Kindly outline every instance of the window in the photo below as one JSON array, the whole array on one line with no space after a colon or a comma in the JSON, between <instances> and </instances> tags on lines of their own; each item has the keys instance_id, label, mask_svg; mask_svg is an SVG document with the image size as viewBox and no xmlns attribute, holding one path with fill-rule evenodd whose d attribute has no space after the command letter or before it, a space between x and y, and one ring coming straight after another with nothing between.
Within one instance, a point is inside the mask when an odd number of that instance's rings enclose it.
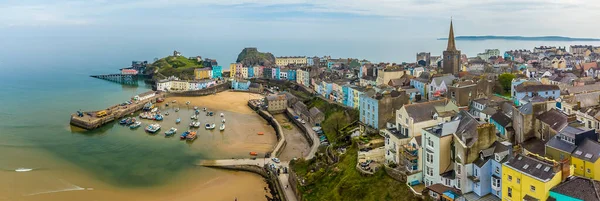
<instances>
[{"instance_id":1,"label":"window","mask_svg":"<svg viewBox=\"0 0 600 201\"><path fill-rule=\"evenodd\" d=\"M498 166L496 166L495 172L496 174L500 174L500 167Z\"/></svg>"},{"instance_id":2,"label":"window","mask_svg":"<svg viewBox=\"0 0 600 201\"><path fill-rule=\"evenodd\" d=\"M520 184L520 178L517 178L517 184Z\"/></svg>"},{"instance_id":3,"label":"window","mask_svg":"<svg viewBox=\"0 0 600 201\"><path fill-rule=\"evenodd\" d=\"M433 154L428 152L426 155L426 159L427 163L432 164L433 162Z\"/></svg>"},{"instance_id":4,"label":"window","mask_svg":"<svg viewBox=\"0 0 600 201\"><path fill-rule=\"evenodd\" d=\"M405 121L408 126L409 122L409 121L407 117Z\"/></svg>"},{"instance_id":5,"label":"window","mask_svg":"<svg viewBox=\"0 0 600 201\"><path fill-rule=\"evenodd\" d=\"M508 192L507 190L508 197L512 197L512 188L508 187Z\"/></svg>"},{"instance_id":6,"label":"window","mask_svg":"<svg viewBox=\"0 0 600 201\"><path fill-rule=\"evenodd\" d=\"M591 172L591 171L588 167L587 172L589 175Z\"/></svg>"},{"instance_id":7,"label":"window","mask_svg":"<svg viewBox=\"0 0 600 201\"><path fill-rule=\"evenodd\" d=\"M576 164L573 164L575 170L577 168Z\"/></svg>"},{"instance_id":8,"label":"window","mask_svg":"<svg viewBox=\"0 0 600 201\"><path fill-rule=\"evenodd\" d=\"M429 139L428 140L428 147L429 145L432 149L434 147L434 143L433 140Z\"/></svg>"},{"instance_id":9,"label":"window","mask_svg":"<svg viewBox=\"0 0 600 201\"><path fill-rule=\"evenodd\" d=\"M508 175L508 181L512 181L512 176L510 175Z\"/></svg>"},{"instance_id":10,"label":"window","mask_svg":"<svg viewBox=\"0 0 600 201\"><path fill-rule=\"evenodd\" d=\"M432 191L430 191L430 196L434 198L437 198L438 196L438 194L436 192Z\"/></svg>"},{"instance_id":11,"label":"window","mask_svg":"<svg viewBox=\"0 0 600 201\"><path fill-rule=\"evenodd\" d=\"M444 178L444 183L446 186L450 186L451 184L450 179Z\"/></svg>"},{"instance_id":12,"label":"window","mask_svg":"<svg viewBox=\"0 0 600 201\"><path fill-rule=\"evenodd\" d=\"M476 169L474 169L474 176L477 177L478 175L478 170Z\"/></svg>"},{"instance_id":13,"label":"window","mask_svg":"<svg viewBox=\"0 0 600 201\"><path fill-rule=\"evenodd\" d=\"M460 189L461 187L460 188L461 183L460 178L457 178L457 180L456 187Z\"/></svg>"},{"instance_id":14,"label":"window","mask_svg":"<svg viewBox=\"0 0 600 201\"><path fill-rule=\"evenodd\" d=\"M492 178L492 185L495 187L500 187L500 179L496 178Z\"/></svg>"},{"instance_id":15,"label":"window","mask_svg":"<svg viewBox=\"0 0 600 201\"><path fill-rule=\"evenodd\" d=\"M531 185L530 188L531 192L535 192L536 189L535 186Z\"/></svg>"},{"instance_id":16,"label":"window","mask_svg":"<svg viewBox=\"0 0 600 201\"><path fill-rule=\"evenodd\" d=\"M433 168L429 167L426 167L427 175L429 176L433 176Z\"/></svg>"}]
</instances>

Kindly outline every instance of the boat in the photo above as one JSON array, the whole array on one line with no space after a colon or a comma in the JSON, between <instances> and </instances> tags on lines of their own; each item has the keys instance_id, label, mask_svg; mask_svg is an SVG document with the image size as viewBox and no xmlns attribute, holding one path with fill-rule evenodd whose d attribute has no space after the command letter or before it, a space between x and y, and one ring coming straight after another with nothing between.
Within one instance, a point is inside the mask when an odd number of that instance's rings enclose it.
<instances>
[{"instance_id":1,"label":"boat","mask_svg":"<svg viewBox=\"0 0 600 201\"><path fill-rule=\"evenodd\" d=\"M193 107L194 110L198 110L198 107L196 106Z\"/></svg>"},{"instance_id":2,"label":"boat","mask_svg":"<svg viewBox=\"0 0 600 201\"><path fill-rule=\"evenodd\" d=\"M211 130L215 128L217 126L213 123L214 124L208 124L208 122L205 126L206 129Z\"/></svg>"},{"instance_id":3,"label":"boat","mask_svg":"<svg viewBox=\"0 0 600 201\"><path fill-rule=\"evenodd\" d=\"M250 152L249 154L253 156L257 156L257 152Z\"/></svg>"},{"instance_id":4,"label":"boat","mask_svg":"<svg viewBox=\"0 0 600 201\"><path fill-rule=\"evenodd\" d=\"M181 121L181 119L179 118L176 119L176 124L179 124Z\"/></svg>"},{"instance_id":5,"label":"boat","mask_svg":"<svg viewBox=\"0 0 600 201\"><path fill-rule=\"evenodd\" d=\"M136 122L131 125L130 124L130 129L134 129L140 127L142 123L138 121Z\"/></svg>"},{"instance_id":6,"label":"boat","mask_svg":"<svg viewBox=\"0 0 600 201\"><path fill-rule=\"evenodd\" d=\"M155 115L155 120L160 121L164 120L163 119L163 116L159 114Z\"/></svg>"},{"instance_id":7,"label":"boat","mask_svg":"<svg viewBox=\"0 0 600 201\"><path fill-rule=\"evenodd\" d=\"M190 103L190 101L188 101L187 100L186 105L189 105Z\"/></svg>"},{"instance_id":8,"label":"boat","mask_svg":"<svg viewBox=\"0 0 600 201\"><path fill-rule=\"evenodd\" d=\"M204 108L203 107L203 111L206 111L208 109Z\"/></svg>"},{"instance_id":9,"label":"boat","mask_svg":"<svg viewBox=\"0 0 600 201\"><path fill-rule=\"evenodd\" d=\"M198 120L196 123L195 121L193 126L197 128L199 128L201 124Z\"/></svg>"},{"instance_id":10,"label":"boat","mask_svg":"<svg viewBox=\"0 0 600 201\"><path fill-rule=\"evenodd\" d=\"M259 132L256 134L260 135L264 135L264 132Z\"/></svg>"},{"instance_id":11,"label":"boat","mask_svg":"<svg viewBox=\"0 0 600 201\"><path fill-rule=\"evenodd\" d=\"M159 103L163 102L165 100L161 98L158 98L156 102Z\"/></svg>"},{"instance_id":12,"label":"boat","mask_svg":"<svg viewBox=\"0 0 600 201\"><path fill-rule=\"evenodd\" d=\"M176 100L172 100L172 103L176 103L177 101Z\"/></svg>"},{"instance_id":13,"label":"boat","mask_svg":"<svg viewBox=\"0 0 600 201\"><path fill-rule=\"evenodd\" d=\"M159 124L150 124L149 126L145 128L146 131L152 133L158 132L157 131L161 128Z\"/></svg>"},{"instance_id":14,"label":"boat","mask_svg":"<svg viewBox=\"0 0 600 201\"><path fill-rule=\"evenodd\" d=\"M164 114L167 116L170 114L167 112Z\"/></svg>"},{"instance_id":15,"label":"boat","mask_svg":"<svg viewBox=\"0 0 600 201\"><path fill-rule=\"evenodd\" d=\"M213 116L213 112L209 112L209 116Z\"/></svg>"},{"instance_id":16,"label":"boat","mask_svg":"<svg viewBox=\"0 0 600 201\"><path fill-rule=\"evenodd\" d=\"M131 122L131 118L129 117L127 118L125 118L121 120L120 121L119 123L123 125L127 124L130 120Z\"/></svg>"},{"instance_id":17,"label":"boat","mask_svg":"<svg viewBox=\"0 0 600 201\"><path fill-rule=\"evenodd\" d=\"M222 119L222 123L225 123L226 122L225 119Z\"/></svg>"},{"instance_id":18,"label":"boat","mask_svg":"<svg viewBox=\"0 0 600 201\"><path fill-rule=\"evenodd\" d=\"M195 114L198 115L200 113L199 110L195 110Z\"/></svg>"},{"instance_id":19,"label":"boat","mask_svg":"<svg viewBox=\"0 0 600 201\"><path fill-rule=\"evenodd\" d=\"M171 128L167 131L165 132L165 136L171 136L175 134L177 130L177 129L173 127Z\"/></svg>"},{"instance_id":20,"label":"boat","mask_svg":"<svg viewBox=\"0 0 600 201\"><path fill-rule=\"evenodd\" d=\"M150 103L145 104L143 108L144 111L149 111L153 109L154 107L154 105L153 104L149 102Z\"/></svg>"},{"instance_id":21,"label":"boat","mask_svg":"<svg viewBox=\"0 0 600 201\"><path fill-rule=\"evenodd\" d=\"M222 124L220 127L220 131L224 131L225 129L225 124Z\"/></svg>"},{"instance_id":22,"label":"boat","mask_svg":"<svg viewBox=\"0 0 600 201\"><path fill-rule=\"evenodd\" d=\"M185 139L186 138L189 133L190 135L190 131L185 131L185 132L181 134L180 139Z\"/></svg>"},{"instance_id":23,"label":"boat","mask_svg":"<svg viewBox=\"0 0 600 201\"><path fill-rule=\"evenodd\" d=\"M221 115L219 116L224 117L224 114L222 113L219 114Z\"/></svg>"},{"instance_id":24,"label":"boat","mask_svg":"<svg viewBox=\"0 0 600 201\"><path fill-rule=\"evenodd\" d=\"M189 118L193 119L197 119L197 115L193 115Z\"/></svg>"},{"instance_id":25,"label":"boat","mask_svg":"<svg viewBox=\"0 0 600 201\"><path fill-rule=\"evenodd\" d=\"M154 108L150 111L154 113L158 111L158 108Z\"/></svg>"},{"instance_id":26,"label":"boat","mask_svg":"<svg viewBox=\"0 0 600 201\"><path fill-rule=\"evenodd\" d=\"M191 132L186 136L186 140L191 141L195 140L197 137L196 132L193 131Z\"/></svg>"},{"instance_id":27,"label":"boat","mask_svg":"<svg viewBox=\"0 0 600 201\"><path fill-rule=\"evenodd\" d=\"M194 127L195 123L193 120L191 123L190 121L189 127Z\"/></svg>"},{"instance_id":28,"label":"boat","mask_svg":"<svg viewBox=\"0 0 600 201\"><path fill-rule=\"evenodd\" d=\"M179 108L175 108L175 112L178 112L179 110Z\"/></svg>"},{"instance_id":29,"label":"boat","mask_svg":"<svg viewBox=\"0 0 600 201\"><path fill-rule=\"evenodd\" d=\"M166 103L165 106L168 107L169 105L169 103Z\"/></svg>"},{"instance_id":30,"label":"boat","mask_svg":"<svg viewBox=\"0 0 600 201\"><path fill-rule=\"evenodd\" d=\"M134 118L127 118L125 125L130 125L136 122L136 119Z\"/></svg>"}]
</instances>

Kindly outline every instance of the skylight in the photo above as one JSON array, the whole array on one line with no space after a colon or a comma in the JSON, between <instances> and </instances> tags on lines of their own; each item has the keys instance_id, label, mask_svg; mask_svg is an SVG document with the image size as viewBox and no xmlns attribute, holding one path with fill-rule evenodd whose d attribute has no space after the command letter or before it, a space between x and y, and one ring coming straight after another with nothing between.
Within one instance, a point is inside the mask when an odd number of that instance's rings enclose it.
<instances>
[{"instance_id":1,"label":"skylight","mask_svg":"<svg viewBox=\"0 0 600 201\"><path fill-rule=\"evenodd\" d=\"M526 163L523 168L526 169L529 167L528 163L527 165Z\"/></svg>"},{"instance_id":2,"label":"skylight","mask_svg":"<svg viewBox=\"0 0 600 201\"><path fill-rule=\"evenodd\" d=\"M536 169L540 169L542 165L541 164L537 164L536 167Z\"/></svg>"},{"instance_id":3,"label":"skylight","mask_svg":"<svg viewBox=\"0 0 600 201\"><path fill-rule=\"evenodd\" d=\"M593 155L588 153L586 155L585 153L585 158L592 158Z\"/></svg>"},{"instance_id":4,"label":"skylight","mask_svg":"<svg viewBox=\"0 0 600 201\"><path fill-rule=\"evenodd\" d=\"M581 155L582 153L583 152L578 150L574 153L577 155Z\"/></svg>"},{"instance_id":5,"label":"skylight","mask_svg":"<svg viewBox=\"0 0 600 201\"><path fill-rule=\"evenodd\" d=\"M550 169L550 167L545 167L544 170L546 172L548 172Z\"/></svg>"}]
</instances>

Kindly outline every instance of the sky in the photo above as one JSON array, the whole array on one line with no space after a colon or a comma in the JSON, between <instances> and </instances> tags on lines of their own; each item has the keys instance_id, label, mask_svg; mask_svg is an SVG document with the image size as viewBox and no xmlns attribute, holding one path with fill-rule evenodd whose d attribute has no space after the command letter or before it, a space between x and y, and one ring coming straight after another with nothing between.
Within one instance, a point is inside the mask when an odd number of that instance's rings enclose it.
<instances>
[{"instance_id":1,"label":"sky","mask_svg":"<svg viewBox=\"0 0 600 201\"><path fill-rule=\"evenodd\" d=\"M146 60L167 55L176 49L187 55L201 55L229 63L234 60L243 47L257 47L262 51L273 52L276 56L299 55L331 55L335 57L353 57L392 62L412 61L416 51L430 51L438 55L445 47L444 42L435 39L447 37L450 19L454 22L455 35L502 35L543 36L554 35L576 37L600 38L600 26L595 26L595 20L600 18L600 4L592 0L335 0L0 0L0 54L0 68L8 68L19 61L14 58L30 58L33 53L39 61L59 58L79 65L93 59L122 57L105 66L120 66L133 59ZM470 44L458 41L458 47L471 56L488 48L498 48L499 42ZM507 44L499 49L524 48L547 44L520 44ZM92 54L96 57L84 57Z\"/></svg>"},{"instance_id":2,"label":"sky","mask_svg":"<svg viewBox=\"0 0 600 201\"><path fill-rule=\"evenodd\" d=\"M87 34L123 33L137 29L149 29L156 34L173 35L175 31L182 35L191 35L198 32L213 37L236 39L242 35L253 38L310 39L346 38L351 39L378 38L384 40L393 40L399 37L446 37L448 24L452 17L456 27L456 35L561 35L575 37L596 37L600 29L592 20L598 19L600 6L595 0L406 0L2 0L0 4L0 28L6 34L19 35L28 31L41 31L47 34L59 32L79 32Z\"/></svg>"}]
</instances>

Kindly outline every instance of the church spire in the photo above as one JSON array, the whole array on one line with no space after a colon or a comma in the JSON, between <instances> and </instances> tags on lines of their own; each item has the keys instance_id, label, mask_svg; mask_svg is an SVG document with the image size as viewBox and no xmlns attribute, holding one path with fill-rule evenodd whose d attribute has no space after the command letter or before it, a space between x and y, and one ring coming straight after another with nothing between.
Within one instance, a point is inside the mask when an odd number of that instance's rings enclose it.
<instances>
[{"instance_id":1,"label":"church spire","mask_svg":"<svg viewBox=\"0 0 600 201\"><path fill-rule=\"evenodd\" d=\"M457 50L455 44L455 39L453 31L453 28L452 19L451 19L449 35L448 40L447 51L455 51Z\"/></svg>"}]
</instances>

